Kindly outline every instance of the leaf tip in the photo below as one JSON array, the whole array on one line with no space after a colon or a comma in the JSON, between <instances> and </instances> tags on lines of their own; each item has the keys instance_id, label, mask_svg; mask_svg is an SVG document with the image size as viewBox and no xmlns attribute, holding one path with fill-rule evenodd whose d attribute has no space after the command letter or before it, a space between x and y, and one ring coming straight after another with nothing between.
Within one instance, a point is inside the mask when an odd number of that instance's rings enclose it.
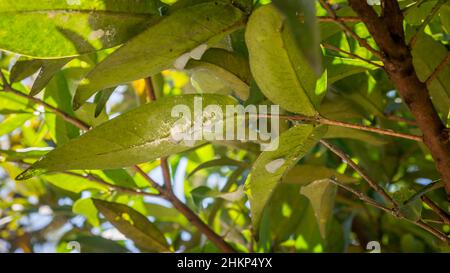
<instances>
[{"instance_id":1,"label":"leaf tip","mask_svg":"<svg viewBox=\"0 0 450 273\"><path fill-rule=\"evenodd\" d=\"M31 178L44 172L44 170L40 169L36 169L32 167L30 167L17 176L17 177L14 179L18 181L27 180Z\"/></svg>"}]
</instances>

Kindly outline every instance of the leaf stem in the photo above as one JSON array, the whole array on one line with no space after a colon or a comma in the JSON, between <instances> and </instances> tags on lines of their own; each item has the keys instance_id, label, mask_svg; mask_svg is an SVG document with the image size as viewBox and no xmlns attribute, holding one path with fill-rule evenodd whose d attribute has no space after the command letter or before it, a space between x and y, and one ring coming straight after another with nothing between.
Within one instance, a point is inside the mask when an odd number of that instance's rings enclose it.
<instances>
[{"instance_id":1,"label":"leaf stem","mask_svg":"<svg viewBox=\"0 0 450 273\"><path fill-rule=\"evenodd\" d=\"M72 124L82 130L85 131L89 130L90 126L89 126L82 121L74 117L43 101L39 99L23 93L20 91L12 87L10 83L7 82L6 78L0 69L0 75L3 82L3 91L14 94L17 96L27 99L37 104L42 106L56 115L60 117L64 120Z\"/></svg>"},{"instance_id":2,"label":"leaf stem","mask_svg":"<svg viewBox=\"0 0 450 273\"><path fill-rule=\"evenodd\" d=\"M438 76L441 71L446 67L450 60L450 52L448 52L446 56L442 61L434 70L426 80L425 83L428 85L430 85L434 79Z\"/></svg>"},{"instance_id":3,"label":"leaf stem","mask_svg":"<svg viewBox=\"0 0 450 273\"><path fill-rule=\"evenodd\" d=\"M383 135L391 136L399 138L411 140L419 142L423 142L423 138L420 136L403 133L392 131L394 130L388 129L378 128L364 125L349 123L341 121L333 120L321 116L317 116L311 117L313 116L293 115L279 115L278 118L294 121L300 121L320 124L341 127L353 129L375 133ZM272 117L272 115L267 115L259 114L258 117L263 118Z\"/></svg>"}]
</instances>

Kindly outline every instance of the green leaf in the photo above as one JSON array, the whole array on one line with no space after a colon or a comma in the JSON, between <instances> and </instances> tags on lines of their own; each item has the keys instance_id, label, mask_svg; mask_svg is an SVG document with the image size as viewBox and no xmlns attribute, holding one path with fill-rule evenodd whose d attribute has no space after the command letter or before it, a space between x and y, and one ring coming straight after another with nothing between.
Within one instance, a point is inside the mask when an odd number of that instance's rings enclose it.
<instances>
[{"instance_id":1,"label":"green leaf","mask_svg":"<svg viewBox=\"0 0 450 273\"><path fill-rule=\"evenodd\" d=\"M201 186L196 188L190 192L194 201L197 206L199 206L202 200L209 197L212 198L220 198L231 202L235 202L242 199L245 196L244 191L244 187L242 186L238 187L236 191L232 192L223 192L212 189L206 186Z\"/></svg>"},{"instance_id":2,"label":"green leaf","mask_svg":"<svg viewBox=\"0 0 450 273\"><path fill-rule=\"evenodd\" d=\"M96 115L97 107L98 105L94 103L85 103L79 108L75 111L75 116L86 124L92 127L96 127L109 120L109 118L107 114L106 113L106 109L103 108L101 112Z\"/></svg>"},{"instance_id":3,"label":"green leaf","mask_svg":"<svg viewBox=\"0 0 450 273\"><path fill-rule=\"evenodd\" d=\"M223 157L223 158L214 159L203 163L199 165L193 170L192 170L188 176L189 177L193 176L197 172L206 168L214 167L219 166L243 166L247 165L245 162L237 161L233 159L227 157Z\"/></svg>"},{"instance_id":4,"label":"green leaf","mask_svg":"<svg viewBox=\"0 0 450 273\"><path fill-rule=\"evenodd\" d=\"M22 125L28 120L34 117L32 114L11 114L13 115L8 115L7 117L0 121L0 136L11 133L13 131L18 128Z\"/></svg>"},{"instance_id":5,"label":"green leaf","mask_svg":"<svg viewBox=\"0 0 450 273\"><path fill-rule=\"evenodd\" d=\"M412 50L413 62L415 68L418 76L421 81L425 81L433 72L438 65L444 60L449 53L445 46L436 41L430 36L423 34L419 34L418 38ZM448 63L440 72L437 76L428 86L431 98L438 111L446 118L448 114L450 106L450 76L450 63Z\"/></svg>"},{"instance_id":6,"label":"green leaf","mask_svg":"<svg viewBox=\"0 0 450 273\"><path fill-rule=\"evenodd\" d=\"M98 216L98 211L95 205L94 204L93 199L89 198L78 199L72 206L72 211L77 214L83 215L91 225L95 227L99 227L100 225L100 220Z\"/></svg>"},{"instance_id":7,"label":"green leaf","mask_svg":"<svg viewBox=\"0 0 450 273\"><path fill-rule=\"evenodd\" d=\"M9 80L10 78L10 82L18 82L34 74L40 68L42 64L42 60L35 59L29 60L22 57L17 61L11 69L10 75Z\"/></svg>"},{"instance_id":8,"label":"green leaf","mask_svg":"<svg viewBox=\"0 0 450 273\"><path fill-rule=\"evenodd\" d=\"M225 94L230 94L230 91L234 92L240 99L245 100L249 97L249 87L252 78L247 60L235 53L223 49L213 48L206 51L200 60L190 60L185 69L188 69L191 75L191 80L195 81L200 90L206 93L215 93L214 90L220 90L225 89ZM215 80L218 86L215 86L210 83L211 79Z\"/></svg>"},{"instance_id":9,"label":"green leaf","mask_svg":"<svg viewBox=\"0 0 450 273\"><path fill-rule=\"evenodd\" d=\"M322 74L322 54L320 48L320 33L319 24L316 15L316 9L315 7L316 1L312 0L275 0L272 2L286 17L287 21L293 32L296 42L311 66L313 67L317 74ZM298 20L301 15L302 20Z\"/></svg>"},{"instance_id":10,"label":"green leaf","mask_svg":"<svg viewBox=\"0 0 450 273\"><path fill-rule=\"evenodd\" d=\"M63 58L61 59L57 59L41 60L40 70L34 82L30 92L31 97L36 95L45 88L54 75L63 68L66 64L72 60L72 58Z\"/></svg>"},{"instance_id":11,"label":"green leaf","mask_svg":"<svg viewBox=\"0 0 450 273\"><path fill-rule=\"evenodd\" d=\"M115 89L116 88L108 88L106 89L101 91L96 94L94 101L96 104L95 113L95 117L98 117L102 112L105 108L106 104L110 97L113 93Z\"/></svg>"},{"instance_id":12,"label":"green leaf","mask_svg":"<svg viewBox=\"0 0 450 273\"><path fill-rule=\"evenodd\" d=\"M205 142L200 140L194 143L176 142L171 135L171 130L176 124L178 128L189 130L192 116L194 112L194 97L201 97L197 95L182 95L162 98L154 102L144 105L104 123L65 145L58 147L32 166L21 175L17 179L26 179L44 172L71 170L100 169L113 169L131 166L136 164L150 161L162 157L188 150ZM210 94L202 96L204 107L212 104L221 106L225 114L225 105L233 105L237 102L231 97ZM191 116L181 118L171 116L172 107L185 104L190 110ZM208 122L213 119L209 117L203 121Z\"/></svg>"},{"instance_id":13,"label":"green leaf","mask_svg":"<svg viewBox=\"0 0 450 273\"><path fill-rule=\"evenodd\" d=\"M74 117L74 113L72 109L71 95L67 81L63 73L60 72L50 81L45 90L44 95L44 102L49 104ZM45 122L49 128L49 132L53 140L59 145L66 143L72 139L79 136L79 129L72 124L69 123L60 117L51 112L45 112Z\"/></svg>"},{"instance_id":14,"label":"green leaf","mask_svg":"<svg viewBox=\"0 0 450 273\"><path fill-rule=\"evenodd\" d=\"M363 72L367 70L372 70L379 69L379 67L361 60L357 59L352 59L334 56L326 56L325 59L326 65L328 72L328 83L331 84L339 80L349 76ZM380 62L375 61L373 62L382 65L382 63Z\"/></svg>"},{"instance_id":15,"label":"green leaf","mask_svg":"<svg viewBox=\"0 0 450 273\"><path fill-rule=\"evenodd\" d=\"M109 191L107 186L91 181L74 175L66 174L49 174L51 175L46 175L42 177L43 180L48 182L55 186L68 191L76 193L80 193L86 190L91 190L93 189L105 192Z\"/></svg>"},{"instance_id":16,"label":"green leaf","mask_svg":"<svg viewBox=\"0 0 450 273\"><path fill-rule=\"evenodd\" d=\"M326 132L326 127L315 127L311 125L300 125L292 128L280 135L279 140L279 146L277 150L273 151L267 151L262 153L255 162L252 168L250 177L247 181L246 188L250 203L253 225L255 229L258 229L263 210L272 193L281 180L285 173L290 169L311 149L312 149Z\"/></svg>"},{"instance_id":17,"label":"green leaf","mask_svg":"<svg viewBox=\"0 0 450 273\"><path fill-rule=\"evenodd\" d=\"M135 37L112 54L91 71L81 83L75 97L75 107L79 107L83 103L97 91L123 83L153 75L171 67L180 55L189 52L202 44L212 44L227 34L243 25L245 17L241 11L230 4L220 1L207 1L175 11L171 14Z\"/></svg>"},{"instance_id":18,"label":"green leaf","mask_svg":"<svg viewBox=\"0 0 450 273\"><path fill-rule=\"evenodd\" d=\"M259 8L253 12L249 20L246 30L246 42L249 50L251 71L258 85L263 93L274 103L289 111L302 114L313 117L316 113L316 108L319 104L324 94L315 94L315 88L317 76L311 68L296 43L292 29L283 16L276 8L271 5L267 5Z\"/></svg>"},{"instance_id":19,"label":"green leaf","mask_svg":"<svg viewBox=\"0 0 450 273\"><path fill-rule=\"evenodd\" d=\"M34 105L25 98L21 97L11 93L0 92L0 114L5 115L9 114L22 113L32 113L35 111L32 106Z\"/></svg>"},{"instance_id":20,"label":"green leaf","mask_svg":"<svg viewBox=\"0 0 450 273\"><path fill-rule=\"evenodd\" d=\"M381 137L372 133L367 132L355 129L336 126L330 126L326 134L325 134L324 138L329 139L335 139L337 138L358 140L369 144L378 146L383 145L387 143L387 141Z\"/></svg>"},{"instance_id":21,"label":"green leaf","mask_svg":"<svg viewBox=\"0 0 450 273\"><path fill-rule=\"evenodd\" d=\"M65 57L78 55L118 45L126 41L141 31L143 27L154 22L160 18L160 9L164 4L156 0L142 0L134 1L132 5L126 0L107 1L101 0L85 1L75 1L57 0L53 1L41 0L24 0L18 1L0 0L0 49L18 53L22 55L43 58Z\"/></svg>"},{"instance_id":22,"label":"green leaf","mask_svg":"<svg viewBox=\"0 0 450 273\"><path fill-rule=\"evenodd\" d=\"M308 185L301 188L301 194L305 195L309 199L314 211L319 227L322 238L326 238L327 229L327 225L331 217L334 205L335 198L337 190L337 186L328 179L323 179L321 180L317 180Z\"/></svg>"},{"instance_id":23,"label":"green leaf","mask_svg":"<svg viewBox=\"0 0 450 273\"><path fill-rule=\"evenodd\" d=\"M102 213L109 222L128 238L132 240L138 247L146 251L168 252L172 252L164 236L155 225L150 222L146 217L133 209L123 204L113 203L97 199L93 199L93 201L98 210Z\"/></svg>"},{"instance_id":24,"label":"green leaf","mask_svg":"<svg viewBox=\"0 0 450 273\"><path fill-rule=\"evenodd\" d=\"M0 163L2 160L7 161L11 161L29 159L37 159L43 156L47 153L49 152L49 150L39 149L28 148L25 150L15 150L17 151L9 150L0 150Z\"/></svg>"},{"instance_id":25,"label":"green leaf","mask_svg":"<svg viewBox=\"0 0 450 273\"><path fill-rule=\"evenodd\" d=\"M412 221L416 221L421 218L422 208L422 202L419 195L415 195L415 191L404 187L394 193L393 197L399 204L399 210L402 215L406 218Z\"/></svg>"},{"instance_id":26,"label":"green leaf","mask_svg":"<svg viewBox=\"0 0 450 273\"><path fill-rule=\"evenodd\" d=\"M358 181L356 178L352 177L339 173L333 169L318 165L305 164L301 164L294 167L289 171L283 179L284 183L294 184L298 184L304 186L314 181L319 180L335 177L339 181L343 183L355 183Z\"/></svg>"}]
</instances>

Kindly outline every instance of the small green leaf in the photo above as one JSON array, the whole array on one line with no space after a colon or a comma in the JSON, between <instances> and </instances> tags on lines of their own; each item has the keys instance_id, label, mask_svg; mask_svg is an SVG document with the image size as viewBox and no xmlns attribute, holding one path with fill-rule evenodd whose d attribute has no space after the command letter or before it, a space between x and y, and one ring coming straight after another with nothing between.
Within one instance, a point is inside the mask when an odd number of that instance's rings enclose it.
<instances>
[{"instance_id":1,"label":"small green leaf","mask_svg":"<svg viewBox=\"0 0 450 273\"><path fill-rule=\"evenodd\" d=\"M72 109L71 95L66 77L62 72L56 74L54 78L47 84L44 94L44 101L49 104L74 117L74 113ZM79 129L72 124L69 123L60 117L51 112L45 112L45 122L49 128L49 132L53 140L59 145L66 143L72 139L79 136Z\"/></svg>"},{"instance_id":2,"label":"small green leaf","mask_svg":"<svg viewBox=\"0 0 450 273\"><path fill-rule=\"evenodd\" d=\"M197 206L199 206L202 200L209 197L212 198L220 198L228 201L233 202L240 200L245 196L244 191L244 187L242 186L238 187L237 191L231 192L221 192L210 188L206 186L200 186L191 191L191 194L194 201Z\"/></svg>"},{"instance_id":3,"label":"small green leaf","mask_svg":"<svg viewBox=\"0 0 450 273\"><path fill-rule=\"evenodd\" d=\"M172 67L177 58L203 44L210 44L243 25L245 17L241 11L228 3L220 1L207 1L177 10L168 16L135 37L112 54L91 71L81 83L75 97L75 107L79 107L83 103L97 91L123 83L157 74L161 71Z\"/></svg>"},{"instance_id":4,"label":"small green leaf","mask_svg":"<svg viewBox=\"0 0 450 273\"><path fill-rule=\"evenodd\" d=\"M29 148L25 149L27 150L15 150L17 151L9 150L0 150L0 163L2 160L9 161L19 160L30 159L36 159L40 158L50 151L47 149L41 149L35 148L37 149Z\"/></svg>"},{"instance_id":5,"label":"small green leaf","mask_svg":"<svg viewBox=\"0 0 450 273\"><path fill-rule=\"evenodd\" d=\"M223 49L213 48L206 51L200 60L190 60L185 69L188 69L191 75L191 81L192 79L203 93L216 93L224 89L225 94L230 94L230 91L234 92L240 99L245 100L249 97L249 86L252 78L247 60L240 56L232 52ZM217 81L216 86L215 86L210 83L212 79ZM219 90L215 92L214 90Z\"/></svg>"},{"instance_id":6,"label":"small green leaf","mask_svg":"<svg viewBox=\"0 0 450 273\"><path fill-rule=\"evenodd\" d=\"M319 104L324 94L315 94L315 89L317 77L316 74L309 65L296 43L292 28L286 21L282 14L272 5L267 5L259 8L253 12L249 20L246 30L246 40L250 55L250 65L252 73L258 85L267 98L289 111L302 114L313 117L316 113L316 108Z\"/></svg>"},{"instance_id":7,"label":"small green leaf","mask_svg":"<svg viewBox=\"0 0 450 273\"><path fill-rule=\"evenodd\" d=\"M98 217L98 211L95 205L94 204L93 199L89 198L78 199L72 206L72 211L77 214L80 214L86 217L87 221L93 226L95 227L99 227L100 225L100 221Z\"/></svg>"},{"instance_id":8,"label":"small green leaf","mask_svg":"<svg viewBox=\"0 0 450 273\"><path fill-rule=\"evenodd\" d=\"M446 58L449 53L445 46L426 34L419 34L418 38L412 50L413 62L415 68L418 76L421 81L425 81L433 72L440 63ZM450 77L447 76L450 74L450 63L448 63L440 72L437 76L428 86L431 98L438 111L446 118L448 114L450 106Z\"/></svg>"},{"instance_id":9,"label":"small green leaf","mask_svg":"<svg viewBox=\"0 0 450 273\"><path fill-rule=\"evenodd\" d=\"M54 75L63 68L66 64L72 60L72 58L64 58L60 59L41 60L41 64L39 72L34 82L30 92L31 97L36 95L45 88Z\"/></svg>"},{"instance_id":10,"label":"small green leaf","mask_svg":"<svg viewBox=\"0 0 450 273\"><path fill-rule=\"evenodd\" d=\"M297 165L290 170L283 179L283 183L296 184L304 186L314 181L319 180L335 177L338 180L343 183L355 183L358 181L356 178L352 177L339 173L333 169L318 165L304 164L300 164L302 165Z\"/></svg>"},{"instance_id":11,"label":"small green leaf","mask_svg":"<svg viewBox=\"0 0 450 273\"><path fill-rule=\"evenodd\" d=\"M205 162L199 165L192 171L190 173L188 176L189 177L193 176L197 172L206 168L214 167L219 166L243 166L247 165L247 163L239 161L234 160L227 157L223 157Z\"/></svg>"},{"instance_id":12,"label":"small green leaf","mask_svg":"<svg viewBox=\"0 0 450 273\"><path fill-rule=\"evenodd\" d=\"M93 189L105 192L109 190L106 186L74 175L59 173L61 174L54 174L46 175L42 177L43 180L48 182L55 186L68 191L76 193L80 193L86 190L91 190Z\"/></svg>"},{"instance_id":13,"label":"small green leaf","mask_svg":"<svg viewBox=\"0 0 450 273\"><path fill-rule=\"evenodd\" d=\"M18 82L32 75L39 70L42 64L42 60L37 59L33 59L29 60L22 57L17 61L11 69L10 75L9 80L10 78L10 82Z\"/></svg>"},{"instance_id":14,"label":"small green leaf","mask_svg":"<svg viewBox=\"0 0 450 273\"><path fill-rule=\"evenodd\" d=\"M58 147L32 166L17 178L24 179L46 172L53 171L99 169L113 169L131 166L137 164L150 161L155 159L188 150L206 142L202 140L187 144L183 141L177 141L172 138L171 130L176 124L179 129L188 130L193 122L194 102L196 97L203 99L203 107L213 104L221 106L224 114L226 110L225 105L235 105L236 101L230 97L210 94L201 96L197 95L187 95L166 97L140 107L106 122L64 145ZM188 117L171 117L173 106L184 105L190 110ZM207 117L203 122L216 120L212 117Z\"/></svg>"},{"instance_id":15,"label":"small green leaf","mask_svg":"<svg viewBox=\"0 0 450 273\"><path fill-rule=\"evenodd\" d=\"M93 103L85 103L79 108L75 111L75 116L86 124L92 127L96 127L104 123L110 119L106 113L106 109L103 108L101 112L96 115L97 108L97 104Z\"/></svg>"},{"instance_id":16,"label":"small green leaf","mask_svg":"<svg viewBox=\"0 0 450 273\"><path fill-rule=\"evenodd\" d=\"M339 80L349 76L363 72L367 70L372 70L379 69L379 67L375 65L366 62L358 59L354 59L346 58L335 56L326 56L325 58L326 66L328 70L328 79L329 85ZM373 61L381 66L383 64L381 62Z\"/></svg>"},{"instance_id":17,"label":"small green leaf","mask_svg":"<svg viewBox=\"0 0 450 273\"><path fill-rule=\"evenodd\" d=\"M110 97L113 93L115 89L116 88L108 88L106 89L101 91L96 94L94 101L96 104L95 113L95 117L98 117L102 112L105 108L107 102Z\"/></svg>"},{"instance_id":18,"label":"small green leaf","mask_svg":"<svg viewBox=\"0 0 450 273\"><path fill-rule=\"evenodd\" d=\"M315 127L311 125L300 125L292 128L280 135L279 140L279 146L277 150L273 151L267 151L262 153L255 162L252 168L250 177L247 181L246 187L251 207L252 221L255 229L258 229L263 210L272 193L281 180L285 173L295 165L309 150L313 148L326 132L326 127Z\"/></svg>"},{"instance_id":19,"label":"small green leaf","mask_svg":"<svg viewBox=\"0 0 450 273\"><path fill-rule=\"evenodd\" d=\"M415 191L404 187L394 193L393 197L399 204L399 210L402 215L406 218L412 221L416 221L421 218L422 208L422 202L419 195L415 196ZM411 197L415 197L412 200Z\"/></svg>"},{"instance_id":20,"label":"small green leaf","mask_svg":"<svg viewBox=\"0 0 450 273\"><path fill-rule=\"evenodd\" d=\"M138 247L146 251L168 252L172 251L161 231L143 215L131 208L123 204L113 203L97 199L93 199L93 201L98 210L102 213L109 222L128 238L132 240Z\"/></svg>"},{"instance_id":21,"label":"small green leaf","mask_svg":"<svg viewBox=\"0 0 450 273\"><path fill-rule=\"evenodd\" d=\"M13 131L22 125L28 120L34 117L32 114L11 114L13 115L9 115L2 120L0 122L0 136L11 133Z\"/></svg>"},{"instance_id":22,"label":"small green leaf","mask_svg":"<svg viewBox=\"0 0 450 273\"><path fill-rule=\"evenodd\" d=\"M157 0L142 0L134 1L132 5L126 0L106 1L102 0L86 1L75 1L57 0L53 1L43 0L24 0L18 1L0 0L0 45L1 49L28 56L43 58L65 57L78 55L118 45L126 41L141 31L143 27L156 21L160 16L160 8L165 5Z\"/></svg>"},{"instance_id":23,"label":"small green leaf","mask_svg":"<svg viewBox=\"0 0 450 273\"><path fill-rule=\"evenodd\" d=\"M308 185L301 188L301 194L305 195L309 199L314 211L319 227L322 238L326 238L327 229L327 225L329 221L332 214L337 188L335 184L328 179L324 179L320 180L317 180Z\"/></svg>"}]
</instances>

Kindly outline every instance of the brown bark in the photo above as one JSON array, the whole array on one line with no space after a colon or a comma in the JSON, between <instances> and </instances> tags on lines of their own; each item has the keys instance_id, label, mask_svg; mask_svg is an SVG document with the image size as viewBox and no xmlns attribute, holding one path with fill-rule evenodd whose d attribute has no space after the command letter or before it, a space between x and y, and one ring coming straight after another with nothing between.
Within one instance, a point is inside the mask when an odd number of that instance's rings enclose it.
<instances>
[{"instance_id":1,"label":"brown bark","mask_svg":"<svg viewBox=\"0 0 450 273\"><path fill-rule=\"evenodd\" d=\"M437 169L440 173L445 185L445 189L450 199L450 145L446 129L432 103L426 84L420 81L413 65L411 51L405 40L403 25L403 15L396 0L382 0L382 7L383 11L380 17L364 0L349 0L349 3L353 10L360 16L378 45L382 53L382 60L384 63L386 72L395 85L397 90L416 119L418 126L423 133L423 141L428 148L435 162Z\"/></svg>"}]
</instances>

